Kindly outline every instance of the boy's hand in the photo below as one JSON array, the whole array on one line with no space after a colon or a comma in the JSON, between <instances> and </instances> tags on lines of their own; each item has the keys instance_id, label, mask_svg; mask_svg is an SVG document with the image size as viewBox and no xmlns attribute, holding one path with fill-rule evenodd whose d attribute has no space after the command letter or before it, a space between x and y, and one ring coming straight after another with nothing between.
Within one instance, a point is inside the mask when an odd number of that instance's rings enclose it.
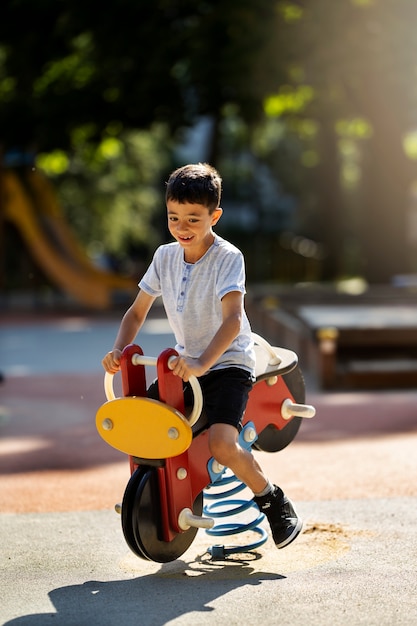
<instances>
[{"instance_id":1,"label":"boy's hand","mask_svg":"<svg viewBox=\"0 0 417 626\"><path fill-rule=\"evenodd\" d=\"M181 377L184 382L188 382L189 379L192 375L197 377L201 376L205 373L206 369L202 365L199 359L195 359L187 357L178 357L171 360L173 367L173 373L178 376Z\"/></svg>"},{"instance_id":2,"label":"boy's hand","mask_svg":"<svg viewBox=\"0 0 417 626\"><path fill-rule=\"evenodd\" d=\"M120 368L120 362L122 353L119 349L115 349L112 351L108 352L102 360L102 364L105 371L111 374L115 374Z\"/></svg>"}]
</instances>

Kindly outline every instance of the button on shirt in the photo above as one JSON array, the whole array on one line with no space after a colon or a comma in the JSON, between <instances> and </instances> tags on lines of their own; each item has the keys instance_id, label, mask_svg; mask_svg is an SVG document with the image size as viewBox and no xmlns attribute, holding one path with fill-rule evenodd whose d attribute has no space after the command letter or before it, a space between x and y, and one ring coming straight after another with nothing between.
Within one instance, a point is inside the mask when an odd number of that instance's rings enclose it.
<instances>
[{"instance_id":1,"label":"button on shirt","mask_svg":"<svg viewBox=\"0 0 417 626\"><path fill-rule=\"evenodd\" d=\"M215 234L214 242L202 258L193 264L184 262L184 252L180 245L176 242L160 246L155 252L152 262L139 284L142 290L155 297L162 296L166 313L177 342L175 347L179 354L193 358L199 358L211 341L222 323L222 309L221 300L228 293L234 291L245 293L245 271L243 255L235 246ZM254 373L255 360L250 325L245 313L243 313L240 333L211 369L218 369L235 366Z\"/></svg>"}]
</instances>

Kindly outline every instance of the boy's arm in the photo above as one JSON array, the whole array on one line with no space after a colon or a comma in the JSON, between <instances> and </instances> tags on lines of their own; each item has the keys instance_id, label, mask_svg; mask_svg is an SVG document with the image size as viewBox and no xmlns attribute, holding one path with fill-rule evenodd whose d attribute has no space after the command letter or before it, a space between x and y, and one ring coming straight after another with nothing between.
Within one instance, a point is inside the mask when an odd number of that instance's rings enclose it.
<instances>
[{"instance_id":1,"label":"boy's arm","mask_svg":"<svg viewBox=\"0 0 417 626\"><path fill-rule=\"evenodd\" d=\"M174 373L179 376L186 382L191 375L200 376L204 374L219 358L227 349L240 331L243 307L243 293L236 291L226 293L222 300L222 323L212 340L205 350L198 359L193 359L185 357L179 357L174 363Z\"/></svg>"},{"instance_id":2,"label":"boy's arm","mask_svg":"<svg viewBox=\"0 0 417 626\"><path fill-rule=\"evenodd\" d=\"M102 364L105 370L110 373L115 373L119 370L121 353L125 346L133 342L137 334L142 326L151 307L155 299L155 297L148 294L144 291L140 290L135 300L123 316L114 344L112 351L108 352L102 360Z\"/></svg>"}]
</instances>

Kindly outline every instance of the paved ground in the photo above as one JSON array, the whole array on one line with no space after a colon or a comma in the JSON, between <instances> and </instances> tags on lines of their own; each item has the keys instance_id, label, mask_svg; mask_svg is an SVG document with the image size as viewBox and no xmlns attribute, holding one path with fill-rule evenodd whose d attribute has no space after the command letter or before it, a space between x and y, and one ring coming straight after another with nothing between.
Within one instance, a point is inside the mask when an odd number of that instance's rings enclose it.
<instances>
[{"instance_id":1,"label":"paved ground","mask_svg":"<svg viewBox=\"0 0 417 626\"><path fill-rule=\"evenodd\" d=\"M0 388L0 538L1 624L113 625L212 624L276 624L284 620L293 624L352 624L405 625L417 623L416 531L417 497L417 391L321 393L307 384L307 401L317 407L317 417L305 423L294 443L278 454L256 453L269 474L296 502L306 524L303 535L285 550L277 551L270 540L254 555L240 555L227 561L211 561L206 551L213 541L202 532L180 560L165 565L139 560L127 549L113 505L120 500L129 475L126 458L103 443L95 431L94 414L104 400L103 377L99 363L102 353L110 347L118 323L114 320L67 317L27 322L7 319L0 327L0 368L7 376ZM157 354L172 342L164 320L150 320L140 342L147 354Z\"/></svg>"}]
</instances>

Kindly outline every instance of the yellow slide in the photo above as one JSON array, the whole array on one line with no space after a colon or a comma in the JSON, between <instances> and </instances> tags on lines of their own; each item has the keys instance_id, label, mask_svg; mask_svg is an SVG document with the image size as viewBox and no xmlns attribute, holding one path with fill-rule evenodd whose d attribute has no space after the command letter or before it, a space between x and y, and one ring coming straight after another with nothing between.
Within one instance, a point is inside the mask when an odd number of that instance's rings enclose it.
<instances>
[{"instance_id":1,"label":"yellow slide","mask_svg":"<svg viewBox=\"0 0 417 626\"><path fill-rule=\"evenodd\" d=\"M24 240L34 259L43 270L48 278L62 290L69 294L78 302L88 307L98 309L107 309L112 303L112 291L119 289L132 290L132 297L136 289L135 281L129 281L123 278L116 277L91 267L83 267L81 263L71 259L66 250L61 251L55 247L48 237L35 209L31 195L27 193L16 174L9 170L3 170L1 177L2 196L0 205L4 214L4 218L14 223ZM54 210L58 210L58 206L54 209L46 203L45 213L53 216ZM61 236L58 236L58 227L56 238L61 246Z\"/></svg>"},{"instance_id":2,"label":"yellow slide","mask_svg":"<svg viewBox=\"0 0 417 626\"><path fill-rule=\"evenodd\" d=\"M70 259L75 265L79 265L82 270L96 280L103 283L111 288L133 290L137 285L131 279L96 268L74 235L64 217L55 192L51 183L44 175L37 170L32 170L25 175L25 180L28 184L37 212L47 223L48 229L53 235L63 252L66 258Z\"/></svg>"}]
</instances>

